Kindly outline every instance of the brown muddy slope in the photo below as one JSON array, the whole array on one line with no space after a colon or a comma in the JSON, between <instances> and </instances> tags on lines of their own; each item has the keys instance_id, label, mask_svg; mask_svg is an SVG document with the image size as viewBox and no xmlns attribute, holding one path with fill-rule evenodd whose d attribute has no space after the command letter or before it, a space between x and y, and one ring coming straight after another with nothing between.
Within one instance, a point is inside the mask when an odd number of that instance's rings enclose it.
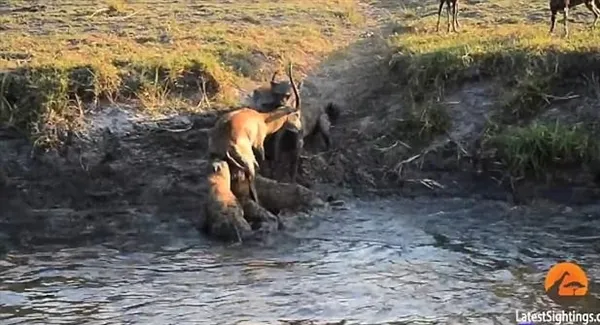
<instances>
[{"instance_id":1,"label":"brown muddy slope","mask_svg":"<svg viewBox=\"0 0 600 325\"><path fill-rule=\"evenodd\" d=\"M318 139L307 140L307 149L302 159L301 181L319 191L323 196L399 194L412 197L421 195L474 196L522 202L535 198L544 198L568 204L586 203L600 198L592 173L579 170L561 171L573 181L551 185L538 181L515 183L507 182L502 171L496 172L491 167L496 161L484 161L485 155L476 151L490 113L503 96L494 80L475 81L457 85L435 103L447 113L449 128L445 134L437 135L417 145L407 143L406 135L419 139L418 131L402 128L403 113L414 105L390 75L387 36L390 31L403 31L398 25L380 30L377 25L389 20L383 8L372 6L365 9L371 14L370 29L355 43L326 59L305 80L303 95L305 109L314 109L332 101L342 108L341 118L332 130L333 150L322 152ZM87 134L59 152L32 155L32 146L8 129L0 132L0 165L7 176L0 184L1 196L0 229L13 243L34 244L96 240L110 236L143 232L149 225L176 220L193 220L197 215L202 203L204 190L202 184L206 163L206 131L216 119L216 113L175 115L158 121L143 115L136 115L133 109L123 105L115 107L103 107L86 118L90 127ZM555 108L563 112L564 103L554 103Z\"/></svg>"}]
</instances>

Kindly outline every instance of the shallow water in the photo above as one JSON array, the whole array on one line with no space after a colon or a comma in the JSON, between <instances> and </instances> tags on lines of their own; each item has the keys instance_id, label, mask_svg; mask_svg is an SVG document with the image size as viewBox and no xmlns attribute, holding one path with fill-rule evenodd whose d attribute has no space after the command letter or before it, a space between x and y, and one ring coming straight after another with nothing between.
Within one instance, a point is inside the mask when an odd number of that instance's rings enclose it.
<instances>
[{"instance_id":1,"label":"shallow water","mask_svg":"<svg viewBox=\"0 0 600 325\"><path fill-rule=\"evenodd\" d=\"M548 310L555 306L543 293L544 276L550 266L560 260L573 259L583 267L591 281L600 278L600 209L588 208L588 212L535 212L512 208L504 203L455 199L401 199L351 203L348 211L336 211L302 220L294 220L293 225L267 245L245 247L225 246L200 238L195 231L158 232L151 237L87 247L53 248L33 254L13 252L0 263L0 324L232 324L244 321L275 323L279 320L313 319L322 322L346 319L350 323L373 324L515 324L515 310L525 311ZM591 294L579 304L579 310L600 311L600 290L591 286Z\"/></svg>"}]
</instances>

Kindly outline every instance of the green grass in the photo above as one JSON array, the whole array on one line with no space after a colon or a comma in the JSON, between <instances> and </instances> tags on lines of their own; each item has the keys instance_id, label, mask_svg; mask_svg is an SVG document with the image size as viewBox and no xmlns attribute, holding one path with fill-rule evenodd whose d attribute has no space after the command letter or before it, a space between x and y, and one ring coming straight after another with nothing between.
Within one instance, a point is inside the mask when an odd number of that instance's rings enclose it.
<instances>
[{"instance_id":1,"label":"green grass","mask_svg":"<svg viewBox=\"0 0 600 325\"><path fill-rule=\"evenodd\" d=\"M513 176L524 176L531 175L541 178L549 169L564 167L576 167L586 164L593 164L598 162L600 157L600 142L586 130L578 126L572 126L562 125L557 122L553 125L535 123L525 127L512 126L497 134L486 139L486 145L498 149L498 156Z\"/></svg>"},{"instance_id":2,"label":"green grass","mask_svg":"<svg viewBox=\"0 0 600 325\"><path fill-rule=\"evenodd\" d=\"M268 0L206 1L196 4L160 0L151 2L146 0L129 1L113 0L102 2L53 0L44 2L45 9L38 12L16 11L4 14L0 19L3 37L0 47L0 122L23 130L40 146L52 146L61 144L60 134L81 126L87 103L100 101L133 102L149 113L162 113L174 110L194 110L236 105L239 99L238 90L251 81L261 81L288 60L293 60L298 74L305 73L324 55L348 43L364 21L355 0L280 1ZM15 9L30 4L20 1L11 1L10 8Z\"/></svg>"},{"instance_id":3,"label":"green grass","mask_svg":"<svg viewBox=\"0 0 600 325\"><path fill-rule=\"evenodd\" d=\"M398 32L388 39L389 57L388 79L410 99L414 98L417 106L453 92L468 83L492 82L501 95L492 111L490 125L482 142L486 148L497 153L496 159L502 161L513 175L538 177L547 169L581 165L599 161L598 143L591 134L596 130L565 124L548 125L538 121L549 107L563 107L556 100L575 94L581 97L597 97L597 83L591 82L594 72L600 69L600 30L591 31L587 28L593 19L584 6L579 6L572 10L574 22L570 22L570 38L564 38L561 16L554 35L549 35L549 13L547 2L509 1L461 2L460 33L446 33L446 15L442 16L439 33L435 32L437 6L435 1L406 5L392 11L393 31ZM439 122L442 126L450 124Z\"/></svg>"},{"instance_id":4,"label":"green grass","mask_svg":"<svg viewBox=\"0 0 600 325\"><path fill-rule=\"evenodd\" d=\"M566 40L547 35L547 30L539 26L517 26L512 27L471 29L457 35L414 34L395 37L390 40L395 52L390 59L390 65L393 78L400 81L418 98L440 88L447 88L480 79L495 79L512 91L507 94L505 105L509 114L516 120L534 116L545 103L549 95L554 95L553 91L591 71L600 68L600 34L578 33Z\"/></svg>"}]
</instances>

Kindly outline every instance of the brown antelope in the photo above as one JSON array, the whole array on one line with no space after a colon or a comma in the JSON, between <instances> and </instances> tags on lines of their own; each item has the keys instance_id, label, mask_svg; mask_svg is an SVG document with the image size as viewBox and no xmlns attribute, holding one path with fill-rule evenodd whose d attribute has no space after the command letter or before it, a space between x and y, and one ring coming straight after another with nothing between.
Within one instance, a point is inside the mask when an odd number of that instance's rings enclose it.
<instances>
[{"instance_id":1,"label":"brown antelope","mask_svg":"<svg viewBox=\"0 0 600 325\"><path fill-rule=\"evenodd\" d=\"M569 9L579 5L584 4L593 14L595 18L591 26L592 30L596 25L597 21L600 15L600 11L597 7L600 5L600 1L596 0L550 0L549 4L551 12L551 22L550 33L551 35L554 31L556 20L556 15L558 11L562 11L564 19L564 28L565 36L568 36L569 32L568 29L568 25Z\"/></svg>"},{"instance_id":2,"label":"brown antelope","mask_svg":"<svg viewBox=\"0 0 600 325\"><path fill-rule=\"evenodd\" d=\"M439 32L439 27L440 23L441 13L444 4L446 4L447 14L447 32L450 32L450 12L452 9L452 28L453 32L457 32L457 30L460 26L458 20L458 4L459 0L440 0L438 12L438 18L437 23L436 32Z\"/></svg>"},{"instance_id":3,"label":"brown antelope","mask_svg":"<svg viewBox=\"0 0 600 325\"><path fill-rule=\"evenodd\" d=\"M236 240L241 243L252 231L250 224L245 220L242 206L234 194L231 189L231 176L229 166L226 160L212 160L211 165L212 169L207 178L209 193L205 207L205 217L203 227L202 227L205 232L213 236L226 241Z\"/></svg>"},{"instance_id":4,"label":"brown antelope","mask_svg":"<svg viewBox=\"0 0 600 325\"><path fill-rule=\"evenodd\" d=\"M295 107L282 106L270 112L259 112L251 108L242 108L225 114L221 116L209 133L209 153L211 157L226 159L239 168L245 171L251 184L252 197L254 201L258 202L258 197L254 184L255 171L258 164L252 150L257 150L261 162L265 160L264 139L268 136L283 128L297 132L301 131L300 98L296 87L292 80L292 85L296 98Z\"/></svg>"}]
</instances>

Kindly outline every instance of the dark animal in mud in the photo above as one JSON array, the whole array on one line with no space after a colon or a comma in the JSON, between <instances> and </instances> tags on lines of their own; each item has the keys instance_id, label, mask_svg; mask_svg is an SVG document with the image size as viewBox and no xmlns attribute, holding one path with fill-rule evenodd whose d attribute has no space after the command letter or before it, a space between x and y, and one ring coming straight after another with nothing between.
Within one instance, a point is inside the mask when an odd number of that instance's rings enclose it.
<instances>
[{"instance_id":1,"label":"dark animal in mud","mask_svg":"<svg viewBox=\"0 0 600 325\"><path fill-rule=\"evenodd\" d=\"M437 23L436 32L439 32L439 29L441 14L444 4L446 4L447 26L447 32L450 32L450 13L452 9L452 28L453 32L457 32L457 30L460 26L458 20L458 13L459 9L458 6L459 0L440 0Z\"/></svg>"},{"instance_id":2,"label":"dark animal in mud","mask_svg":"<svg viewBox=\"0 0 600 325\"><path fill-rule=\"evenodd\" d=\"M287 130L282 130L265 140L265 157L269 164L270 169L273 173L275 165L280 163L280 157L287 152L291 157L291 165L288 170L291 183L295 183L298 174L300 157L304 149L304 139L308 137L313 137L320 135L327 150L331 149L331 126L336 123L340 115L341 111L339 107L333 103L329 103L324 107L315 107L311 109L305 108L301 109L302 115L302 132L298 133L290 132Z\"/></svg>"},{"instance_id":3,"label":"dark animal in mud","mask_svg":"<svg viewBox=\"0 0 600 325\"><path fill-rule=\"evenodd\" d=\"M244 218L244 213L243 208L231 189L231 177L229 165L226 160L213 160L211 163L211 170L207 178L208 187L209 191L205 205L204 213L205 213L202 229L205 233L225 241L236 241L241 242L251 234L252 230L250 225Z\"/></svg>"},{"instance_id":4,"label":"dark animal in mud","mask_svg":"<svg viewBox=\"0 0 600 325\"><path fill-rule=\"evenodd\" d=\"M554 32L556 21L556 15L558 11L562 11L564 19L564 28L565 36L569 35L568 25L569 9L579 5L584 4L594 15L594 20L591 26L592 29L595 28L598 19L600 15L600 9L598 8L600 5L600 0L550 0L549 4L551 12L551 20L550 35Z\"/></svg>"},{"instance_id":5,"label":"dark animal in mud","mask_svg":"<svg viewBox=\"0 0 600 325\"><path fill-rule=\"evenodd\" d=\"M267 208L261 206L254 201L251 196L251 184L244 171L234 167L230 168L231 174L231 190L243 207L244 217L250 224L253 230L266 230L268 233L278 229L283 229L283 225L279 217L270 212ZM259 193L262 197L262 189Z\"/></svg>"},{"instance_id":6,"label":"dark animal in mud","mask_svg":"<svg viewBox=\"0 0 600 325\"><path fill-rule=\"evenodd\" d=\"M297 184L285 183L274 180L258 175L256 179L257 186L262 190L259 193L261 202L264 207L274 214L278 214L283 211L296 211L301 210L308 211L314 208L324 207L326 204L316 193L301 185Z\"/></svg>"},{"instance_id":7,"label":"dark animal in mud","mask_svg":"<svg viewBox=\"0 0 600 325\"><path fill-rule=\"evenodd\" d=\"M269 85L262 86L254 90L250 99L250 106L258 109L264 112L270 111L281 106L292 106L292 95L294 95L292 85L288 80L280 81L275 81L279 71L275 71L273 74ZM298 92L300 92L303 86L303 82L299 82L297 86Z\"/></svg>"},{"instance_id":8,"label":"dark animal in mud","mask_svg":"<svg viewBox=\"0 0 600 325\"><path fill-rule=\"evenodd\" d=\"M261 162L265 160L264 140L267 136L285 128L297 132L301 129L300 100L297 95L296 107L282 106L270 112L259 112L250 108L242 108L225 114L219 118L209 133L209 154L211 158L217 158L226 159L239 168L245 171L252 184L256 173L256 169L259 165L253 150L257 151ZM251 185L251 197L258 203L258 196L254 185ZM292 89L297 93L295 84Z\"/></svg>"},{"instance_id":9,"label":"dark animal in mud","mask_svg":"<svg viewBox=\"0 0 600 325\"><path fill-rule=\"evenodd\" d=\"M295 148L294 152L292 169L297 171L297 166L300 154L300 150L303 145L302 141L303 137L302 135L303 131L302 123L300 123L299 128L285 128L266 138L265 148L269 148L269 153L265 153L263 161L267 160L267 162L272 172L274 169L274 163L279 162L280 147L280 143L283 136L288 133L292 135L290 137L294 143L293 147ZM302 115L301 103L301 99L298 88L296 86L292 74L292 63L290 62L287 73L291 87L294 93L296 101L295 107L300 110L300 114ZM281 102L273 102L263 101L260 106L255 103L255 107L260 107L259 109L270 111L279 105ZM295 174L292 178L293 183L295 180Z\"/></svg>"},{"instance_id":10,"label":"dark animal in mud","mask_svg":"<svg viewBox=\"0 0 600 325\"><path fill-rule=\"evenodd\" d=\"M271 172L274 172L277 165L280 161L280 155L284 153L289 153L292 158L292 165L289 170L291 180L295 183L298 167L300 154L304 146L304 137L320 134L328 150L331 144L330 135L330 127L336 121L340 114L339 108L330 102L325 108L321 107L308 109L304 108L301 109L302 121L302 130L301 134L286 129L281 130L266 138L265 143L265 158ZM288 101L291 97L290 89L293 89L294 81L292 75L292 68L290 63L287 73L290 82L274 82L276 74L273 75L270 86L264 86L254 90L251 106L262 112L268 112L282 105L289 105ZM299 101L299 91L305 82L301 81L295 92L296 97ZM287 94L285 96L279 95L284 93ZM300 107L298 102L296 107Z\"/></svg>"}]
</instances>

